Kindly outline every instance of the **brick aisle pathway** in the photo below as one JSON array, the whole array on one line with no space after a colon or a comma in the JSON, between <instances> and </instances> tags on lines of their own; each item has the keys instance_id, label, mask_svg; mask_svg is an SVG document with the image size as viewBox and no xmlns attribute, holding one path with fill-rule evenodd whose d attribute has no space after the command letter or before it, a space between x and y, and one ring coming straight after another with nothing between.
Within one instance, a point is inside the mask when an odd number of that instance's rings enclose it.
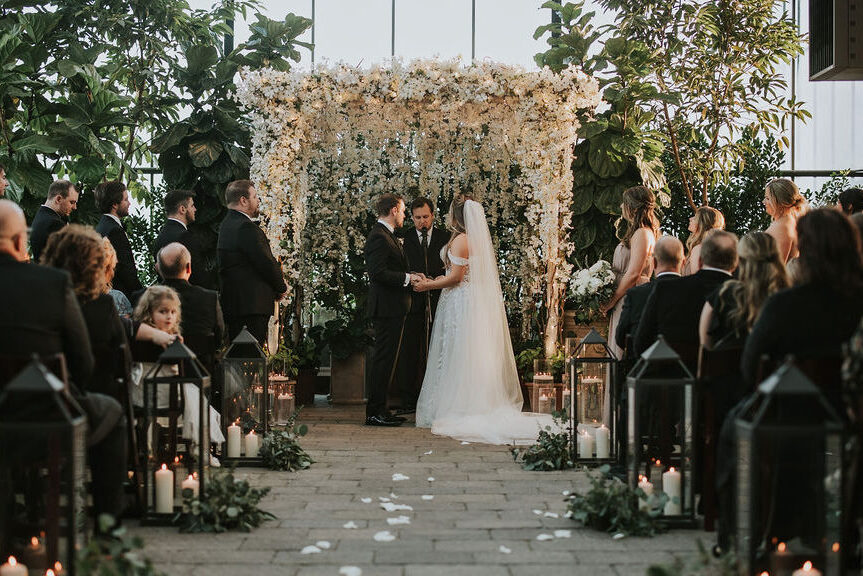
<instances>
[{"instance_id":1,"label":"brick aisle pathway","mask_svg":"<svg viewBox=\"0 0 863 576\"><path fill-rule=\"evenodd\" d=\"M418 576L627 575L642 575L651 563L667 563L696 551L696 539L712 544L712 535L697 531L673 531L654 538L626 538L615 541L607 535L578 527L564 516L563 491L583 489L588 485L585 472L525 472L514 462L506 447L462 443L407 426L396 428L371 428L360 426L362 410L320 407L304 410L302 419L311 429L302 443L316 461L310 470L297 473L275 472L259 469L238 469L238 475L257 485L273 488L261 507L278 517L251 533L179 535L176 529L134 527L131 532L145 539L145 554L168 574L211 576L231 575L286 576L361 574L346 567L360 567L364 576ZM320 543L321 552L302 554L303 548ZM381 498L389 498L392 511L383 509ZM394 481L394 473L409 478ZM385 531L395 538L387 542ZM551 539L536 539L543 534Z\"/></svg>"}]
</instances>

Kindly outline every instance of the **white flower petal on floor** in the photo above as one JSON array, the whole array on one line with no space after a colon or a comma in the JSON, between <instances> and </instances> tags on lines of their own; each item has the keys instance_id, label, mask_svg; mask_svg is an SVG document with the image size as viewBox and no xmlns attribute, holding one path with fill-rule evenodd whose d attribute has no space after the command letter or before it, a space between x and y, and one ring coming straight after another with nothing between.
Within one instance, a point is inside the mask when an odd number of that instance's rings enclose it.
<instances>
[{"instance_id":1,"label":"white flower petal on floor","mask_svg":"<svg viewBox=\"0 0 863 576\"><path fill-rule=\"evenodd\" d=\"M313 554L320 553L321 549L319 547L312 545L310 545L305 547L301 550L301 554L305 555L309 554Z\"/></svg>"},{"instance_id":2,"label":"white flower petal on floor","mask_svg":"<svg viewBox=\"0 0 863 576\"><path fill-rule=\"evenodd\" d=\"M563 492L562 490L562 495L564 496L568 496L572 493L568 490L564 490Z\"/></svg>"},{"instance_id":3,"label":"white flower petal on floor","mask_svg":"<svg viewBox=\"0 0 863 576\"><path fill-rule=\"evenodd\" d=\"M374 540L380 542L390 542L395 540L395 536L388 531L379 531L374 536Z\"/></svg>"},{"instance_id":4,"label":"white flower petal on floor","mask_svg":"<svg viewBox=\"0 0 863 576\"><path fill-rule=\"evenodd\" d=\"M395 525L410 524L410 517L402 515L397 517L387 518L387 523L390 525Z\"/></svg>"},{"instance_id":5,"label":"white flower petal on floor","mask_svg":"<svg viewBox=\"0 0 863 576\"><path fill-rule=\"evenodd\" d=\"M617 533L612 536L612 539L617 540L621 539L625 537L625 534L621 532Z\"/></svg>"},{"instance_id":6,"label":"white flower petal on floor","mask_svg":"<svg viewBox=\"0 0 863 576\"><path fill-rule=\"evenodd\" d=\"M570 538L571 536L571 530L565 529L561 529L559 530L555 530L553 535L557 538Z\"/></svg>"},{"instance_id":7,"label":"white flower petal on floor","mask_svg":"<svg viewBox=\"0 0 863 576\"><path fill-rule=\"evenodd\" d=\"M422 500L429 501L434 499L434 495L422 495L421 498Z\"/></svg>"},{"instance_id":8,"label":"white flower petal on floor","mask_svg":"<svg viewBox=\"0 0 863 576\"><path fill-rule=\"evenodd\" d=\"M433 451L431 450L428 451L423 454L425 455L429 455L433 454Z\"/></svg>"},{"instance_id":9,"label":"white flower petal on floor","mask_svg":"<svg viewBox=\"0 0 863 576\"><path fill-rule=\"evenodd\" d=\"M357 529L358 525L353 521L349 521L343 525L343 528L348 529Z\"/></svg>"},{"instance_id":10,"label":"white flower petal on floor","mask_svg":"<svg viewBox=\"0 0 863 576\"><path fill-rule=\"evenodd\" d=\"M412 511L413 509L411 506L407 505L391 503L392 502L385 502L380 504L381 508L382 508L388 512L401 511Z\"/></svg>"},{"instance_id":11,"label":"white flower petal on floor","mask_svg":"<svg viewBox=\"0 0 863 576\"><path fill-rule=\"evenodd\" d=\"M400 473L396 473L392 475L392 479L394 482L399 481L410 480L409 476L404 475Z\"/></svg>"},{"instance_id":12,"label":"white flower petal on floor","mask_svg":"<svg viewBox=\"0 0 863 576\"><path fill-rule=\"evenodd\" d=\"M553 540L554 538L555 537L549 534L543 533L539 534L536 538L537 541L544 541Z\"/></svg>"},{"instance_id":13,"label":"white flower petal on floor","mask_svg":"<svg viewBox=\"0 0 863 576\"><path fill-rule=\"evenodd\" d=\"M559 514L554 512L553 512L548 511L544 513L544 516L550 518L559 518Z\"/></svg>"},{"instance_id":14,"label":"white flower petal on floor","mask_svg":"<svg viewBox=\"0 0 863 576\"><path fill-rule=\"evenodd\" d=\"M391 498L387 497L378 497L379 501L382 502L390 502L391 500Z\"/></svg>"},{"instance_id":15,"label":"white flower petal on floor","mask_svg":"<svg viewBox=\"0 0 863 576\"><path fill-rule=\"evenodd\" d=\"M542 515L543 513L543 511L539 509L534 509L533 512L536 515Z\"/></svg>"},{"instance_id":16,"label":"white flower petal on floor","mask_svg":"<svg viewBox=\"0 0 863 576\"><path fill-rule=\"evenodd\" d=\"M362 576L362 571L359 567L353 566L344 566L340 568L339 573L340 576Z\"/></svg>"},{"instance_id":17,"label":"white flower petal on floor","mask_svg":"<svg viewBox=\"0 0 863 576\"><path fill-rule=\"evenodd\" d=\"M501 553L506 554L511 554L512 550L506 546L502 545L500 545L499 550Z\"/></svg>"},{"instance_id":18,"label":"white flower petal on floor","mask_svg":"<svg viewBox=\"0 0 863 576\"><path fill-rule=\"evenodd\" d=\"M327 550L331 548L331 543L328 541L319 541L315 544L319 549L323 550Z\"/></svg>"},{"instance_id":19,"label":"white flower petal on floor","mask_svg":"<svg viewBox=\"0 0 863 576\"><path fill-rule=\"evenodd\" d=\"M467 441L463 441L462 440L461 445L468 445L471 443Z\"/></svg>"},{"instance_id":20,"label":"white flower petal on floor","mask_svg":"<svg viewBox=\"0 0 863 576\"><path fill-rule=\"evenodd\" d=\"M570 519L573 515L573 511L569 510L564 514L564 518Z\"/></svg>"},{"instance_id":21,"label":"white flower petal on floor","mask_svg":"<svg viewBox=\"0 0 863 576\"><path fill-rule=\"evenodd\" d=\"M429 482L434 482L435 480L435 478L433 477L428 477L427 480Z\"/></svg>"},{"instance_id":22,"label":"white flower petal on floor","mask_svg":"<svg viewBox=\"0 0 863 576\"><path fill-rule=\"evenodd\" d=\"M361 497L361 502L367 504L372 502L372 498L364 497L362 499Z\"/></svg>"},{"instance_id":23,"label":"white flower petal on floor","mask_svg":"<svg viewBox=\"0 0 863 576\"><path fill-rule=\"evenodd\" d=\"M390 498L394 500L400 498L392 492L391 491L390 496L389 494Z\"/></svg>"}]
</instances>

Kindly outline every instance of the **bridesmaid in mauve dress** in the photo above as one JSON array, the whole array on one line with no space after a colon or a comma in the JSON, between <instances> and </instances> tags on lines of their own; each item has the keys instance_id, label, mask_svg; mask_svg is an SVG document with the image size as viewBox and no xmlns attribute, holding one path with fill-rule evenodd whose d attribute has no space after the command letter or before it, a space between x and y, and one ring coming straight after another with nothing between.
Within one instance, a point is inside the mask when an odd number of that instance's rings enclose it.
<instances>
[{"instance_id":1,"label":"bridesmaid in mauve dress","mask_svg":"<svg viewBox=\"0 0 863 576\"><path fill-rule=\"evenodd\" d=\"M614 253L612 267L616 275L616 287L612 298L602 306L601 311L604 315L610 311L608 344L610 348L619 358L623 358L623 351L616 345L614 336L620 316L624 296L629 288L648 282L653 274L653 253L655 244L659 234L659 221L655 214L655 194L643 186L635 186L624 191L621 205L622 215L627 224L626 230Z\"/></svg>"}]
</instances>

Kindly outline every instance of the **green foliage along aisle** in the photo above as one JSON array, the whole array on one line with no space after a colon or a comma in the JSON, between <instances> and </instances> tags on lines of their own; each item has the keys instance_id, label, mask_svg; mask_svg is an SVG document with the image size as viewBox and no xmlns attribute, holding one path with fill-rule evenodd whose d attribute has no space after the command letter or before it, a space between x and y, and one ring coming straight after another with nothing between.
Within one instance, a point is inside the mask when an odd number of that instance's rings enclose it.
<instances>
[{"instance_id":1,"label":"green foliage along aisle","mask_svg":"<svg viewBox=\"0 0 863 576\"><path fill-rule=\"evenodd\" d=\"M265 465L272 470L293 471L309 468L314 461L300 446L298 440L307 433L308 428L305 424L295 425L296 418L299 413L298 409L288 421L284 430L272 430L264 439L260 451L260 455Z\"/></svg>"},{"instance_id":2,"label":"green foliage along aisle","mask_svg":"<svg viewBox=\"0 0 863 576\"><path fill-rule=\"evenodd\" d=\"M194 497L191 488L183 489L183 511L178 516L181 532L216 532L237 531L248 532L258 527L264 522L276 518L270 513L262 510L257 506L263 497L269 493L270 488L252 488L248 481L235 479L234 469L213 469L200 498Z\"/></svg>"}]
</instances>

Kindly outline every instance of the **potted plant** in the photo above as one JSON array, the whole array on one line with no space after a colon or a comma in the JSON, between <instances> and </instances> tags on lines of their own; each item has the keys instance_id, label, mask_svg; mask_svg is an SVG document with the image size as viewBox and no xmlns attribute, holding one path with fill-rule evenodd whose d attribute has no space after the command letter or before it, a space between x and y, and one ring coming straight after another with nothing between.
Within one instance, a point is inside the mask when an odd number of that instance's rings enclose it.
<instances>
[{"instance_id":1,"label":"potted plant","mask_svg":"<svg viewBox=\"0 0 863 576\"><path fill-rule=\"evenodd\" d=\"M335 318L325 323L322 337L329 345L332 360L331 365L331 382L330 389L331 399L334 404L365 404L365 351L372 342L367 327L367 323L362 310L354 309L341 310Z\"/></svg>"}]
</instances>

